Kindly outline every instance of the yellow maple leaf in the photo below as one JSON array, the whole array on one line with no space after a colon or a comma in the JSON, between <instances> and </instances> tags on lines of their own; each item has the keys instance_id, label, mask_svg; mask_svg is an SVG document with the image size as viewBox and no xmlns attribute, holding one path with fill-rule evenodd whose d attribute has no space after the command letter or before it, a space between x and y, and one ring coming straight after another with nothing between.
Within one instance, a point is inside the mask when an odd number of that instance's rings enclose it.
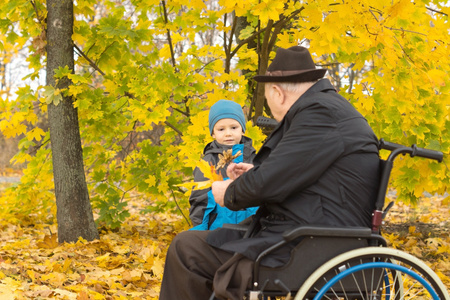
<instances>
[{"instance_id":1,"label":"yellow maple leaf","mask_svg":"<svg viewBox=\"0 0 450 300\"><path fill-rule=\"evenodd\" d=\"M32 270L27 270L26 273L30 279L31 279L33 283L36 281L36 273ZM1 275L0 278L1 280Z\"/></svg>"},{"instance_id":2,"label":"yellow maple leaf","mask_svg":"<svg viewBox=\"0 0 450 300\"><path fill-rule=\"evenodd\" d=\"M437 254L446 253L450 253L450 245L446 244L439 246L437 252ZM450 267L450 264L449 265Z\"/></svg>"},{"instance_id":3,"label":"yellow maple leaf","mask_svg":"<svg viewBox=\"0 0 450 300\"><path fill-rule=\"evenodd\" d=\"M223 179L222 175L217 173L215 166L206 161L203 160L202 159L198 165L198 167L205 177L213 181L222 180L224 180Z\"/></svg>"},{"instance_id":4,"label":"yellow maple leaf","mask_svg":"<svg viewBox=\"0 0 450 300\"><path fill-rule=\"evenodd\" d=\"M159 278L161 278L163 273L164 267L164 262L160 257L159 259L155 259L154 263L151 269L154 274Z\"/></svg>"},{"instance_id":5,"label":"yellow maple leaf","mask_svg":"<svg viewBox=\"0 0 450 300\"><path fill-rule=\"evenodd\" d=\"M147 179L145 180L144 180L148 185L150 187L155 185L156 183L156 177L153 175L149 175Z\"/></svg>"},{"instance_id":6,"label":"yellow maple leaf","mask_svg":"<svg viewBox=\"0 0 450 300\"><path fill-rule=\"evenodd\" d=\"M88 293L84 291L80 291L77 295L76 300L89 300L91 299Z\"/></svg>"},{"instance_id":7,"label":"yellow maple leaf","mask_svg":"<svg viewBox=\"0 0 450 300\"><path fill-rule=\"evenodd\" d=\"M85 89L85 87L80 85L71 85L69 88L69 95L73 96L74 97L75 97L79 94L83 92Z\"/></svg>"},{"instance_id":8,"label":"yellow maple leaf","mask_svg":"<svg viewBox=\"0 0 450 300\"><path fill-rule=\"evenodd\" d=\"M447 76L446 72L442 71L443 70L432 69L427 72L427 74L429 78L435 85L444 86L445 84L445 79Z\"/></svg>"},{"instance_id":9,"label":"yellow maple leaf","mask_svg":"<svg viewBox=\"0 0 450 300\"><path fill-rule=\"evenodd\" d=\"M36 141L40 141L45 134L45 133L41 128L37 127L34 128L26 134L29 141L32 141L34 138Z\"/></svg>"},{"instance_id":10,"label":"yellow maple leaf","mask_svg":"<svg viewBox=\"0 0 450 300\"><path fill-rule=\"evenodd\" d=\"M169 45L165 44L161 49L159 53L159 55L160 57L165 59L169 59L171 54L170 52L170 48Z\"/></svg>"},{"instance_id":11,"label":"yellow maple leaf","mask_svg":"<svg viewBox=\"0 0 450 300\"><path fill-rule=\"evenodd\" d=\"M63 274L64 273L66 273L71 269L69 269L71 265L72 261L72 259L65 259L64 262L62 269Z\"/></svg>"},{"instance_id":12,"label":"yellow maple leaf","mask_svg":"<svg viewBox=\"0 0 450 300\"><path fill-rule=\"evenodd\" d=\"M0 298L4 300L14 300L15 298L14 293L14 289L8 286L9 285L0 284Z\"/></svg>"},{"instance_id":13,"label":"yellow maple leaf","mask_svg":"<svg viewBox=\"0 0 450 300\"><path fill-rule=\"evenodd\" d=\"M50 234L52 235L47 235L45 236L43 241L41 242L37 242L37 246L40 248L51 249L55 248L58 246L59 246L57 239L57 234Z\"/></svg>"},{"instance_id":14,"label":"yellow maple leaf","mask_svg":"<svg viewBox=\"0 0 450 300\"><path fill-rule=\"evenodd\" d=\"M12 137L17 136L26 132L26 126L23 124L18 124L13 126L9 125L10 126L5 126L2 129L3 134L7 137Z\"/></svg>"},{"instance_id":15,"label":"yellow maple leaf","mask_svg":"<svg viewBox=\"0 0 450 300\"><path fill-rule=\"evenodd\" d=\"M42 281L48 282L51 286L56 287L61 287L67 279L65 275L61 273L57 272L52 272L54 273L45 274L41 276Z\"/></svg>"},{"instance_id":16,"label":"yellow maple leaf","mask_svg":"<svg viewBox=\"0 0 450 300\"><path fill-rule=\"evenodd\" d=\"M288 48L292 46L296 46L298 42L293 38L292 34L288 33L285 32L278 35L278 40L276 44L278 46L284 48Z\"/></svg>"}]
</instances>

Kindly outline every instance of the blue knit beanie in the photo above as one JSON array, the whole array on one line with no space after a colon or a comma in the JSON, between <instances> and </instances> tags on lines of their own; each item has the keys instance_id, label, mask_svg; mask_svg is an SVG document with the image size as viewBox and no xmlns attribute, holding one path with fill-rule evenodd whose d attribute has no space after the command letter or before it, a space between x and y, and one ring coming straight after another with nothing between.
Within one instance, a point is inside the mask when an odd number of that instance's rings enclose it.
<instances>
[{"instance_id":1,"label":"blue knit beanie","mask_svg":"<svg viewBox=\"0 0 450 300\"><path fill-rule=\"evenodd\" d=\"M214 126L219 120L227 118L233 119L239 122L244 133L246 129L245 123L246 124L244 115L242 109L240 105L233 101L227 100L220 100L214 104L211 108L209 112L209 127L210 133L212 136Z\"/></svg>"}]
</instances>

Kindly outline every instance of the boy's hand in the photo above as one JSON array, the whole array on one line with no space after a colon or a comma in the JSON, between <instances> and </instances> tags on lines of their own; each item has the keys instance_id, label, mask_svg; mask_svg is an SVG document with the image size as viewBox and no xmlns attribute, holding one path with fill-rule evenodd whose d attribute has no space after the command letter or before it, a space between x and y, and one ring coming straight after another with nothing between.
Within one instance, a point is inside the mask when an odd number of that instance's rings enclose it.
<instances>
[{"instance_id":1,"label":"boy's hand","mask_svg":"<svg viewBox=\"0 0 450 300\"><path fill-rule=\"evenodd\" d=\"M232 180L228 180L224 181L217 181L213 182L211 187L215 202L221 206L222 207L224 207L224 197L227 187L234 181Z\"/></svg>"},{"instance_id":2,"label":"boy's hand","mask_svg":"<svg viewBox=\"0 0 450 300\"><path fill-rule=\"evenodd\" d=\"M235 164L237 163L232 163L228 166L227 171L227 175L230 179L234 180L247 171L254 167L254 165L253 164L245 163L241 163Z\"/></svg>"}]
</instances>

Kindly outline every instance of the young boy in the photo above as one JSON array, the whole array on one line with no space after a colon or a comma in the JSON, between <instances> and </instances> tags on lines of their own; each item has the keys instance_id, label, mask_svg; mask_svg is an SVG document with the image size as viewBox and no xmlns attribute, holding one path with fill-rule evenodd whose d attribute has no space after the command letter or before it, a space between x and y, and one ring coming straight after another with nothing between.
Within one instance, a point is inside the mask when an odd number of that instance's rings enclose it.
<instances>
[{"instance_id":1,"label":"young boy","mask_svg":"<svg viewBox=\"0 0 450 300\"><path fill-rule=\"evenodd\" d=\"M256 153L252 145L252 140L244 135L245 131L245 118L242 109L239 104L229 100L220 100L211 107L209 114L209 126L210 134L215 140L206 145L203 152L204 156L202 159L216 166L219 164L219 154L223 155L225 151L232 149L232 155L241 154L232 161L237 163L242 162L251 163ZM232 223L236 224L257 212L257 207L249 208L238 211L232 211L225 207L222 207L216 204L210 188L207 189L194 190L191 195L189 200L190 204L190 218L194 226L191 230L211 230L218 228L227 223ZM194 171L194 181L199 182L207 180L197 167ZM227 165L219 169L223 177L227 178L226 171Z\"/></svg>"}]
</instances>

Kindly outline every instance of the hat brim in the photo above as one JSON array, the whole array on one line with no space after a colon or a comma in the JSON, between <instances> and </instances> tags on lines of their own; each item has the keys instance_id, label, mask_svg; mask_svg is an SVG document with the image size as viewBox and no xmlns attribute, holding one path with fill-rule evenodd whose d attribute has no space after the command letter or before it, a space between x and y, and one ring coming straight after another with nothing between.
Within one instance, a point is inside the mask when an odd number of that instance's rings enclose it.
<instances>
[{"instance_id":1,"label":"hat brim","mask_svg":"<svg viewBox=\"0 0 450 300\"><path fill-rule=\"evenodd\" d=\"M327 71L327 69L312 69L298 74L283 76L258 75L254 76L253 79L258 82L308 82L317 80L324 77L324 76Z\"/></svg>"}]
</instances>

